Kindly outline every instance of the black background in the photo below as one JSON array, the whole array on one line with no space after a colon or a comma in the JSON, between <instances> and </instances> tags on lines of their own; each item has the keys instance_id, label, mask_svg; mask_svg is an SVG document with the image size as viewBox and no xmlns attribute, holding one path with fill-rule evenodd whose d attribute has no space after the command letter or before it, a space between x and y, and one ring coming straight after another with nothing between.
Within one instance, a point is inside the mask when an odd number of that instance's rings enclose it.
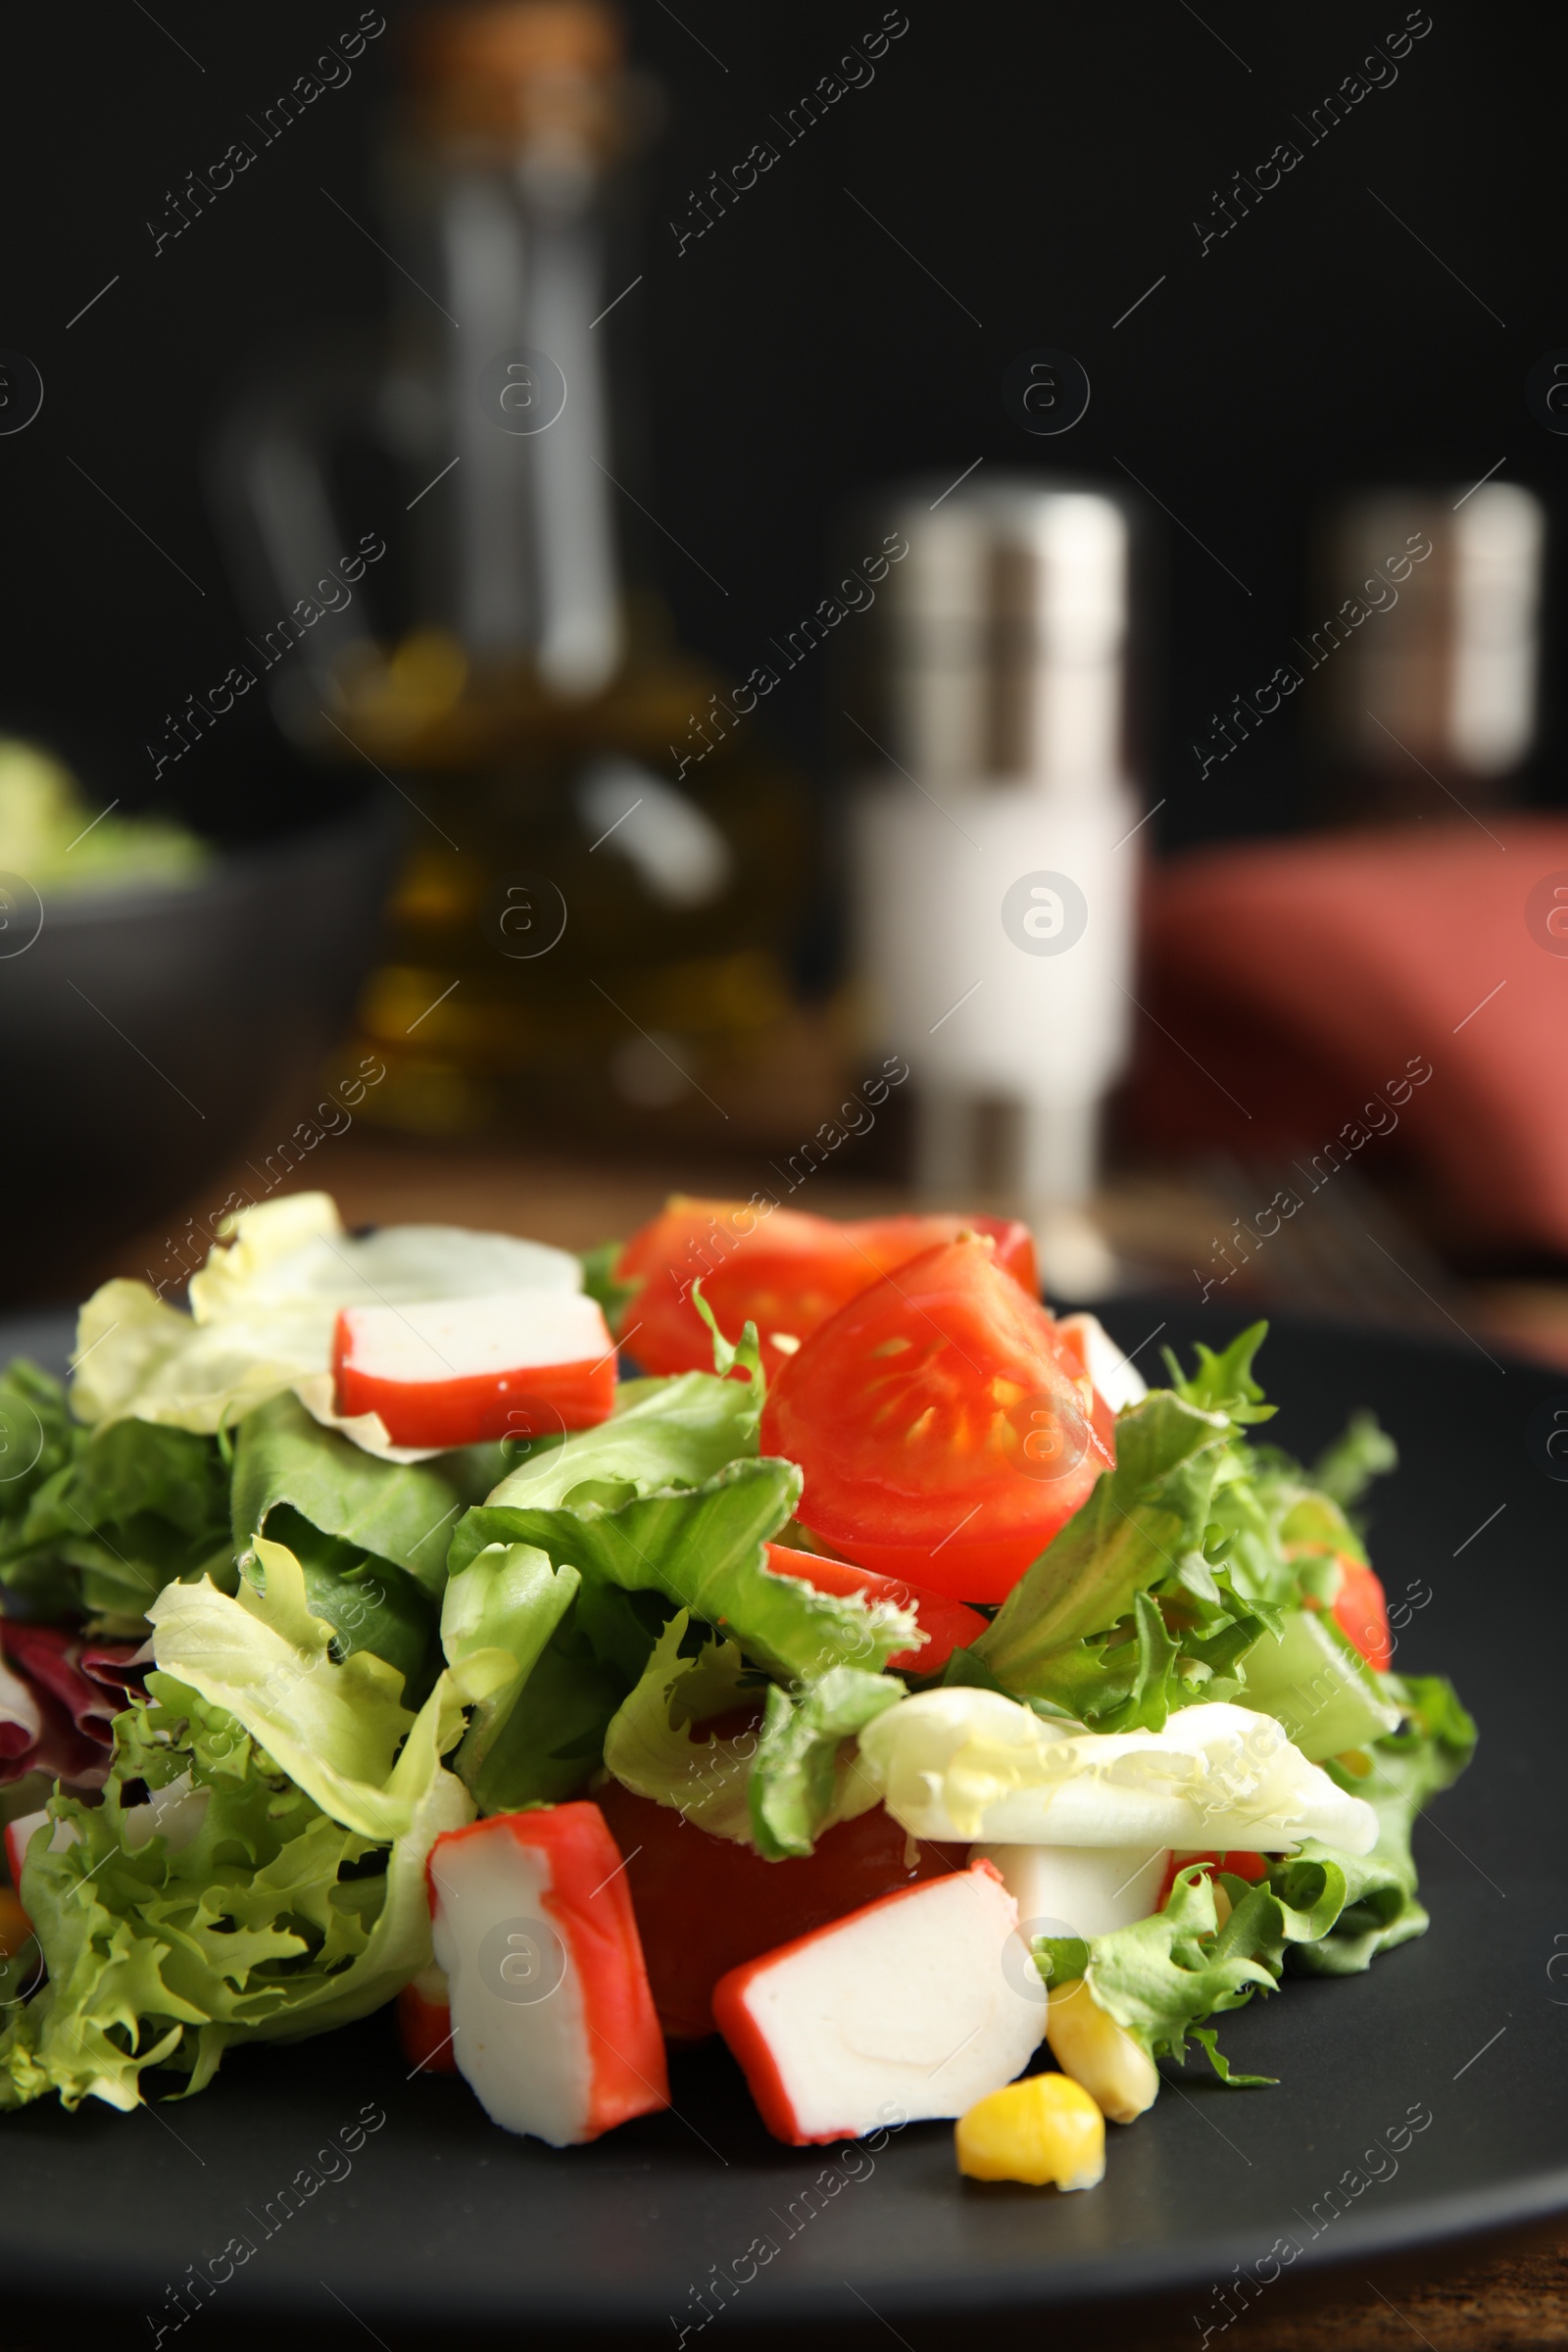
<instances>
[{"instance_id":1,"label":"black background","mask_svg":"<svg viewBox=\"0 0 1568 2352\"><path fill-rule=\"evenodd\" d=\"M1056 463L1125 484L1120 459L1204 545L1159 516L1162 631L1148 781L1163 845L1303 822L1311 801L1291 715L1200 783L1190 746L1214 709L1268 675L1312 612L1307 526L1324 494L1360 479L1471 483L1490 468L1540 488L1559 517L1568 446L1531 419L1522 392L1530 363L1568 338L1568 303L1555 251L1564 31L1546 9L1434 6L1431 31L1318 147L1295 124L1406 19L1402 5L1243 8L1234 0L1105 10L908 0L908 30L712 231L678 254L668 220L689 218L688 190L731 166L883 16L881 6L634 0L632 56L663 88L667 122L642 161L641 284L614 314L616 367L645 371L640 495L696 562L655 537L657 566L686 641L741 674L825 592L844 500L897 475ZM278 0L205 10L186 0L12 13L0 166L0 342L33 358L47 386L38 421L0 444L6 595L0 721L61 742L101 796L145 800L164 713L242 657L241 628L201 497L199 452L223 406L313 335L381 312L388 265L320 191L380 236L371 168L396 70L399 21L214 206L155 258L148 223L357 19L357 6ZM251 722L230 724L178 770L177 797L217 831L249 830L322 793ZM1076 353L1095 388L1082 424L1056 441L1030 439L1004 413L1000 384L1009 360L1040 344ZM1193 220L1212 215L1212 192L1294 137L1304 159L1232 234L1200 256ZM827 774L827 669L789 680L768 708L817 774ZM1559 800L1554 710L1526 793Z\"/></svg>"}]
</instances>

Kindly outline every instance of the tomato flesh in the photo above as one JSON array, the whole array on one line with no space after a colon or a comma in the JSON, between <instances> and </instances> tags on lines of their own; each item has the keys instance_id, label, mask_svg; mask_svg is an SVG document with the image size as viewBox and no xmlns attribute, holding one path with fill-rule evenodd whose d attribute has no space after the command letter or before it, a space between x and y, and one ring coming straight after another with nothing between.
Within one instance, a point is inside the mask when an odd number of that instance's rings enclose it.
<instances>
[{"instance_id":1,"label":"tomato flesh","mask_svg":"<svg viewBox=\"0 0 1568 2352\"><path fill-rule=\"evenodd\" d=\"M396 2003L396 2023L401 2051L416 2073L454 2073L458 2072L449 2003L427 1998L419 1979L403 1986Z\"/></svg>"},{"instance_id":2,"label":"tomato flesh","mask_svg":"<svg viewBox=\"0 0 1568 2352\"><path fill-rule=\"evenodd\" d=\"M822 1833L811 1856L769 1863L753 1848L713 1836L687 1821L679 1811L635 1794L612 1780L592 1792L622 1853L655 2005L663 2031L672 2039L696 2039L715 2031L710 2002L713 1986L728 1970L906 1886L963 1866L963 1857L932 1844L917 1845L881 1806Z\"/></svg>"},{"instance_id":3,"label":"tomato flesh","mask_svg":"<svg viewBox=\"0 0 1568 2352\"><path fill-rule=\"evenodd\" d=\"M1393 1645L1384 1589L1376 1573L1368 1566L1342 1553L1338 1555L1344 1578L1332 1611L1338 1625L1368 1664L1378 1671L1387 1671L1392 1661Z\"/></svg>"},{"instance_id":4,"label":"tomato flesh","mask_svg":"<svg viewBox=\"0 0 1568 2352\"><path fill-rule=\"evenodd\" d=\"M836 1221L786 1208L678 1197L628 1241L615 1266L615 1280L641 1284L626 1313L623 1346L648 1372L662 1375L712 1368L712 1342L692 1296L691 1283L697 1278L725 1337L737 1341L747 1319L759 1326L765 1374L772 1379L790 1351L773 1346L776 1333L804 1342L850 1299L889 1271L966 1230L989 1234L995 1242L999 1262L1034 1297L1039 1283L1029 1228L1016 1221L954 1215L891 1217Z\"/></svg>"},{"instance_id":5,"label":"tomato flesh","mask_svg":"<svg viewBox=\"0 0 1568 2352\"><path fill-rule=\"evenodd\" d=\"M1059 1341L1051 1315L997 1264L992 1246L973 1235L932 1249L851 1300L786 1362L769 1390L761 1426L761 1451L794 1460L805 1474L800 1521L833 1550L869 1569L957 1600L1001 1601L1114 1460L1108 1434L1095 1425L1093 1385Z\"/></svg>"},{"instance_id":6,"label":"tomato flesh","mask_svg":"<svg viewBox=\"0 0 1568 2352\"><path fill-rule=\"evenodd\" d=\"M1210 1877L1217 1872L1237 1877L1250 1884L1259 1884L1266 1878L1268 1865L1264 1854L1247 1849L1205 1849L1170 1855L1155 1909L1162 1910L1168 1901L1177 1874L1197 1864L1204 1867Z\"/></svg>"},{"instance_id":7,"label":"tomato flesh","mask_svg":"<svg viewBox=\"0 0 1568 2352\"><path fill-rule=\"evenodd\" d=\"M892 1654L887 1661L888 1672L929 1675L940 1672L956 1648L968 1646L985 1631L989 1620L963 1604L934 1592L917 1592L907 1584L849 1563L767 1544L767 1567L774 1573L792 1576L814 1586L818 1591L838 1596L889 1601L913 1612L927 1639L923 1646Z\"/></svg>"}]
</instances>

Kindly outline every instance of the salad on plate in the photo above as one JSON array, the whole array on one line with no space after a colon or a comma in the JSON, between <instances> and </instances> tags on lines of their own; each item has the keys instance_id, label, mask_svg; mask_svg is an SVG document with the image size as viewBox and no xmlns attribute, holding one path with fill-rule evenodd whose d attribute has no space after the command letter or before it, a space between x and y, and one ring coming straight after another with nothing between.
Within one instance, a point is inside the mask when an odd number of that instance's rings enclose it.
<instances>
[{"instance_id":1,"label":"salad on plate","mask_svg":"<svg viewBox=\"0 0 1568 2352\"><path fill-rule=\"evenodd\" d=\"M926 1216L832 1221L763 1204L676 1200L628 1242L586 1253L432 1224L349 1234L325 1194L299 1194L238 1212L177 1308L140 1282L112 1280L84 1304L69 1385L18 1360L0 1379L0 1774L14 1890L0 1897L0 2106L56 2094L67 2107L201 2091L232 2046L320 2034L391 2003L413 2067L461 2073L497 2125L565 2148L668 2105L668 2047L722 2034L771 2132L798 2145L951 2118L962 2173L1078 2189L1103 2176L1106 2121L1133 2122L1193 2045L1237 2088L1213 2021L1299 1972L1350 1977L1427 1927L1409 1845L1414 1816L1468 1761L1475 1730L1446 1681L1394 1673L1387 1607L1354 1509L1394 1447L1363 1415L1310 1471L1262 1439L1257 1325L1152 1388L1092 1317L1043 1306L1028 1229L1001 1219Z\"/></svg>"}]
</instances>

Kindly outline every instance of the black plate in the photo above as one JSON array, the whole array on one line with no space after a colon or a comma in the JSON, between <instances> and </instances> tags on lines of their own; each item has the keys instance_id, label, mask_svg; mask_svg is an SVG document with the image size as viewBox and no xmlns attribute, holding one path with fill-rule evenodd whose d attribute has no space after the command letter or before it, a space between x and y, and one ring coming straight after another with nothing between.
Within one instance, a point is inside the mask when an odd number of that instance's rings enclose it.
<instances>
[{"instance_id":1,"label":"black plate","mask_svg":"<svg viewBox=\"0 0 1568 2352\"><path fill-rule=\"evenodd\" d=\"M1416 1836L1432 1933L1347 1982L1298 1981L1226 2021L1223 2040L1235 2065L1282 2078L1279 2089L1230 2093L1191 2067L1132 2130L1112 2130L1106 2182L1087 2195L959 2186L947 2125L909 2127L874 2154L852 2146L791 2152L768 2140L723 2049L709 2043L675 2067L677 2111L563 2154L494 2131L458 2079L406 2079L385 2015L325 2040L233 2056L200 2098L122 2117L91 2102L74 2118L41 2104L0 2120L0 2274L9 2294L112 2299L156 2340L194 2300L203 2318L181 2346L270 2313L352 2340L520 2325L531 2343L576 2328L651 2328L673 2346L720 2308L731 2329L783 2321L915 2337L928 2323L1160 2293L1180 2296L1200 2334L1227 2318L1218 2296L1240 2267L1265 2296L1274 2276L1385 2256L1568 2209L1568 1907L1560 1828L1567 1488L1550 1478L1540 1409L1560 1396L1568 1429L1568 1377L1494 1361L1482 1351L1298 1323L1277 1326L1259 1367L1282 1411L1271 1434L1309 1458L1358 1403L1372 1404L1400 1445L1402 1468L1378 1490L1372 1550L1393 1600L1417 1599L1396 1654L1400 1668L1451 1671L1483 1727L1478 1762ZM1105 1317L1128 1347L1167 1317L1164 1341L1229 1337L1234 1319L1135 1301ZM232 2239L255 2249L223 2276ZM355 2147L352 2126L385 2118ZM219 2279L202 2302L192 2272Z\"/></svg>"}]
</instances>

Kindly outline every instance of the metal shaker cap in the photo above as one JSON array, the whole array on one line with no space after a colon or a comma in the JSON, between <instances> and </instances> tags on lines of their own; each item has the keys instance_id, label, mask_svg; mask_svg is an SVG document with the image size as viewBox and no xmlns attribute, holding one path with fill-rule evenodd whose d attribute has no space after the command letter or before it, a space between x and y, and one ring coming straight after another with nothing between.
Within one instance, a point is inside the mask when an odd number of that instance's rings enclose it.
<instances>
[{"instance_id":1,"label":"metal shaker cap","mask_svg":"<svg viewBox=\"0 0 1568 2352\"><path fill-rule=\"evenodd\" d=\"M1385 488L1363 492L1340 505L1325 533L1322 604L1326 616L1301 649L1327 669L1326 717L1333 745L1364 781L1371 808L1430 808L1434 778L1495 788L1531 753L1538 731L1539 622L1545 549L1545 514L1538 497L1518 485L1494 481L1469 490Z\"/></svg>"},{"instance_id":2,"label":"metal shaker cap","mask_svg":"<svg viewBox=\"0 0 1568 2352\"><path fill-rule=\"evenodd\" d=\"M869 509L874 524L897 533L908 548L884 578L860 654L873 675L860 686L877 710L877 740L915 777L956 787L1032 787L1055 793L1094 792L1128 776L1134 514L1131 502L1113 491L1034 477L1002 477L942 495L940 482L908 486Z\"/></svg>"}]
</instances>

